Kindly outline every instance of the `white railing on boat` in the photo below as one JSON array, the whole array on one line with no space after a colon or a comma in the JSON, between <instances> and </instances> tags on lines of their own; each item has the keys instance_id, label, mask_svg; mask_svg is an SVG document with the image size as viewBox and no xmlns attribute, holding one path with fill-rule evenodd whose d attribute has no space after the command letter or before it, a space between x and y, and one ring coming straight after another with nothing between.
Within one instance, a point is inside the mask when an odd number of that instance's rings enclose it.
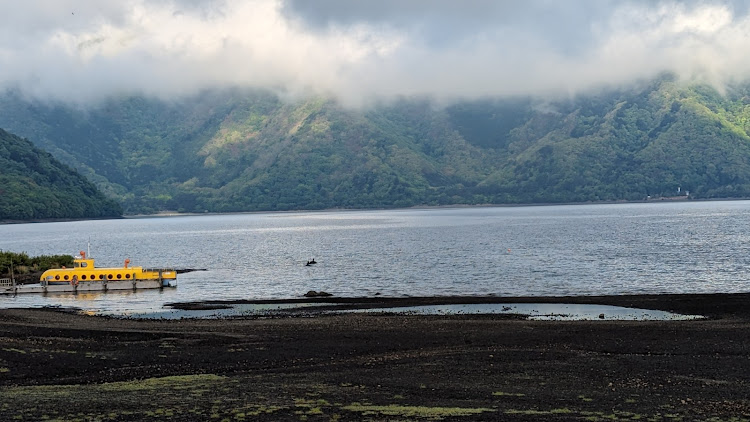
<instances>
[{"instance_id":1,"label":"white railing on boat","mask_svg":"<svg viewBox=\"0 0 750 422\"><path fill-rule=\"evenodd\" d=\"M7 278L4 278L0 279L0 287L9 287L13 286L13 283L11 279Z\"/></svg>"}]
</instances>

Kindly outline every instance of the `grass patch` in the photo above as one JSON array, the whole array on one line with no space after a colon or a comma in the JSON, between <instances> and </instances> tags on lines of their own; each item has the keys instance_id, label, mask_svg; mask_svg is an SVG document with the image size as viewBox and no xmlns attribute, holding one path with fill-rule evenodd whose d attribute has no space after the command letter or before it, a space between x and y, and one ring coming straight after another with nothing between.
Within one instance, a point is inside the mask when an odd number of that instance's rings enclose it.
<instances>
[{"instance_id":1,"label":"grass patch","mask_svg":"<svg viewBox=\"0 0 750 422\"><path fill-rule=\"evenodd\" d=\"M531 409L514 409L506 410L505 413L509 415L516 415L540 417L547 417L565 415L572 418L582 420L596 422L610 421L614 420L619 421L633 421L646 420L655 422L664 420L679 421L684 419L683 415L672 414L658 415L649 417L637 413L620 411L611 412L593 411L573 410L566 408L558 408L549 410ZM722 418L715 421L726 422ZM711 419L701 419L705 421Z\"/></svg>"},{"instance_id":2,"label":"grass patch","mask_svg":"<svg viewBox=\"0 0 750 422\"><path fill-rule=\"evenodd\" d=\"M266 414L271 414L288 408L281 406L274 406L250 405L243 410L235 412L235 416L242 414L242 417L253 417Z\"/></svg>"},{"instance_id":3,"label":"grass patch","mask_svg":"<svg viewBox=\"0 0 750 422\"><path fill-rule=\"evenodd\" d=\"M300 408L305 410L299 410L294 413L300 415L308 416L315 415L324 415L323 408L330 407L330 403L323 399L312 400L306 399L294 399L295 407Z\"/></svg>"},{"instance_id":4,"label":"grass patch","mask_svg":"<svg viewBox=\"0 0 750 422\"><path fill-rule=\"evenodd\" d=\"M83 393L91 405L105 403L124 405L127 409L131 405L139 409L141 400L146 399L152 399L161 396L167 397L180 390L196 390L215 391L220 384L225 382L226 377L209 374L202 375L175 376L120 382L114 382L95 385L52 385L13 387L4 389L3 393L4 399L17 405L21 408L29 409L33 405L42 403L54 409L60 404L79 399Z\"/></svg>"},{"instance_id":5,"label":"grass patch","mask_svg":"<svg viewBox=\"0 0 750 422\"><path fill-rule=\"evenodd\" d=\"M201 374L197 375L173 376L131 381L107 383L97 387L102 391L115 391L113 392L128 391L161 390L183 390L188 389L193 390L199 387L208 384L214 384L221 381L225 381L226 377L210 374Z\"/></svg>"},{"instance_id":6,"label":"grass patch","mask_svg":"<svg viewBox=\"0 0 750 422\"><path fill-rule=\"evenodd\" d=\"M512 393L497 391L499 392L493 392L492 395L495 396L515 397L523 397L527 395L523 393Z\"/></svg>"},{"instance_id":7,"label":"grass patch","mask_svg":"<svg viewBox=\"0 0 750 422\"><path fill-rule=\"evenodd\" d=\"M382 406L372 405L365 405L357 403L342 407L343 410L361 413L364 416L373 416L377 415L402 417L407 418L422 418L435 420L439 420L446 417L452 417L469 416L479 414L486 412L494 412L494 409L484 408L439 407L413 406L389 405Z\"/></svg>"},{"instance_id":8,"label":"grass patch","mask_svg":"<svg viewBox=\"0 0 750 422\"><path fill-rule=\"evenodd\" d=\"M575 412L567 408L555 408L557 409L546 410L530 409L522 410L514 409L506 410L505 414L514 415L539 416L547 416L554 415L571 414Z\"/></svg>"}]
</instances>

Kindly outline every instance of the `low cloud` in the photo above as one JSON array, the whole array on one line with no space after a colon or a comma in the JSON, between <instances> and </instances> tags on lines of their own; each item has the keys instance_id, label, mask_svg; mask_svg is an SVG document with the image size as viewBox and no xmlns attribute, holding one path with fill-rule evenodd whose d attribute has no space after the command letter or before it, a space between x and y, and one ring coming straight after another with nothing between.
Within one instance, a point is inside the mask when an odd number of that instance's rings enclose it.
<instances>
[{"instance_id":1,"label":"low cloud","mask_svg":"<svg viewBox=\"0 0 750 422\"><path fill-rule=\"evenodd\" d=\"M718 87L750 77L750 20L746 6L728 1L621 1L593 0L505 2L490 0L447 1L435 0L356 2L345 0L288 0L160 1L36 0L0 5L0 88L16 89L30 96L83 103L121 94L138 93L170 98L214 87L237 86L273 89L286 95L315 94L334 95L346 103L357 104L399 96L428 96L446 101L495 96L534 95L567 95L603 87L625 85L669 70L685 78L706 81Z\"/></svg>"}]
</instances>

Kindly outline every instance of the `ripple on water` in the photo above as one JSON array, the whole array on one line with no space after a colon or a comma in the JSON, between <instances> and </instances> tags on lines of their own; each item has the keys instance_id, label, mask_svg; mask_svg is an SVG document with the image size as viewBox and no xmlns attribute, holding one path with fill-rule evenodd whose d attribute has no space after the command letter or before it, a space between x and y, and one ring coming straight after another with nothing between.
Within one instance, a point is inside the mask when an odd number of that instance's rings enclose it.
<instances>
[{"instance_id":1,"label":"ripple on water","mask_svg":"<svg viewBox=\"0 0 750 422\"><path fill-rule=\"evenodd\" d=\"M384 297L427 296L560 296L685 293L730 293L747 291L746 280L750 279L750 201L511 207L239 214L0 225L0 250L32 254L74 254L91 240L91 254L100 266L120 266L126 257L135 265L154 267L205 268L209 271L180 274L177 289L123 295L110 293L95 297L66 295L0 297L0 307L73 306L94 312L122 311L161 312L164 303L215 300L287 299L300 297L309 290L324 290L338 297L366 297L378 294ZM319 263L313 267L303 266L312 257Z\"/></svg>"}]
</instances>

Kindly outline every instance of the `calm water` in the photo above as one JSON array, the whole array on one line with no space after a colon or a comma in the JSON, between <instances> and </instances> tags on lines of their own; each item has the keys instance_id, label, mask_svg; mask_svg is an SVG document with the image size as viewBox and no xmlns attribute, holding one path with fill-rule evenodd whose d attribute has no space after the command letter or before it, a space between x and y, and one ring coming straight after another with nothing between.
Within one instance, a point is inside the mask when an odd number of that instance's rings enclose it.
<instances>
[{"instance_id":1,"label":"calm water","mask_svg":"<svg viewBox=\"0 0 750 422\"><path fill-rule=\"evenodd\" d=\"M505 295L583 295L643 293L750 292L750 201L730 202L668 203L370 211L353 211L182 216L98 221L0 225L0 249L37 254L75 254L89 243L98 266L120 266L126 257L135 265L209 269L180 275L177 289L101 294L0 296L0 307L61 305L101 311L125 313L159 308L166 302L227 299L297 298L309 290L323 290L338 296ZM319 264L307 267L303 264L313 257Z\"/></svg>"}]
</instances>

